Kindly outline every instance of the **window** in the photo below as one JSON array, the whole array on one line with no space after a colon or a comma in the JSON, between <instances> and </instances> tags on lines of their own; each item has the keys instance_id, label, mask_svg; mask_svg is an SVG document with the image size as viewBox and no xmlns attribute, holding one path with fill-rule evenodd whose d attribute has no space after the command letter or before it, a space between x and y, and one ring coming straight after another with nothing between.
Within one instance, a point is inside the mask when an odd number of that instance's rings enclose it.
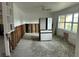
<instances>
[{"instance_id":1,"label":"window","mask_svg":"<svg viewBox=\"0 0 79 59\"><path fill-rule=\"evenodd\" d=\"M77 30L78 24L73 24L73 32L77 32Z\"/></svg>"},{"instance_id":2,"label":"window","mask_svg":"<svg viewBox=\"0 0 79 59\"><path fill-rule=\"evenodd\" d=\"M78 24L78 13L74 13L73 25L73 30L71 31L76 32L77 32Z\"/></svg>"},{"instance_id":3,"label":"window","mask_svg":"<svg viewBox=\"0 0 79 59\"><path fill-rule=\"evenodd\" d=\"M69 31L71 31L71 23L65 23L65 29Z\"/></svg>"},{"instance_id":4,"label":"window","mask_svg":"<svg viewBox=\"0 0 79 59\"><path fill-rule=\"evenodd\" d=\"M72 14L68 15L66 15L66 22L72 22Z\"/></svg>"},{"instance_id":5,"label":"window","mask_svg":"<svg viewBox=\"0 0 79 59\"><path fill-rule=\"evenodd\" d=\"M61 29L64 29L64 23L58 23L58 27Z\"/></svg>"},{"instance_id":6,"label":"window","mask_svg":"<svg viewBox=\"0 0 79 59\"><path fill-rule=\"evenodd\" d=\"M64 22L65 20L65 16L59 16L59 22Z\"/></svg>"},{"instance_id":7,"label":"window","mask_svg":"<svg viewBox=\"0 0 79 59\"><path fill-rule=\"evenodd\" d=\"M64 28L65 16L59 16L58 27L58 28L63 29L64 29Z\"/></svg>"},{"instance_id":8,"label":"window","mask_svg":"<svg viewBox=\"0 0 79 59\"><path fill-rule=\"evenodd\" d=\"M66 15L65 27L65 30L71 31L71 27L72 23L71 25L72 21L72 14L70 14Z\"/></svg>"},{"instance_id":9,"label":"window","mask_svg":"<svg viewBox=\"0 0 79 59\"><path fill-rule=\"evenodd\" d=\"M73 13L75 14L70 14L59 16L58 21L58 28L68 30L66 31L71 31L76 33L78 28L78 13Z\"/></svg>"},{"instance_id":10,"label":"window","mask_svg":"<svg viewBox=\"0 0 79 59\"><path fill-rule=\"evenodd\" d=\"M48 29L52 29L52 18L48 18L47 22L48 20L48 24L46 25L48 25Z\"/></svg>"}]
</instances>

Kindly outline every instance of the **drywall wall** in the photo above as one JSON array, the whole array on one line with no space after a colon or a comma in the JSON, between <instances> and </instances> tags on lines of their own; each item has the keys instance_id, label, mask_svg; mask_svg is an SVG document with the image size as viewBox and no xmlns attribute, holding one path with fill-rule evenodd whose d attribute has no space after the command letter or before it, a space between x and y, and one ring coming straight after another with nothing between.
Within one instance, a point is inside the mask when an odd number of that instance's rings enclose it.
<instances>
[{"instance_id":1,"label":"drywall wall","mask_svg":"<svg viewBox=\"0 0 79 59\"><path fill-rule=\"evenodd\" d=\"M13 8L14 14L13 12L14 16L14 25L15 27L24 23L25 22L24 19L25 21L25 16L24 12L20 9L14 4L13 3Z\"/></svg>"},{"instance_id":2,"label":"drywall wall","mask_svg":"<svg viewBox=\"0 0 79 59\"><path fill-rule=\"evenodd\" d=\"M53 19L54 17L54 24L55 26L53 27L57 27L56 23L59 15L61 15L73 13L79 12L79 5L75 5L75 6L70 7L60 11L53 14L54 15ZM57 34L63 36L63 32L68 32L69 34L69 39L70 43L75 44L77 42L75 42L77 38L77 33L73 33L65 30L59 29L57 29Z\"/></svg>"},{"instance_id":3,"label":"drywall wall","mask_svg":"<svg viewBox=\"0 0 79 59\"><path fill-rule=\"evenodd\" d=\"M29 20L26 20L26 23L32 22L33 23L39 23L39 18L42 18L51 17L50 13L41 11L35 10L31 9L33 10L29 10L29 12L27 9L26 14L26 18Z\"/></svg>"},{"instance_id":4,"label":"drywall wall","mask_svg":"<svg viewBox=\"0 0 79 59\"><path fill-rule=\"evenodd\" d=\"M51 17L51 14L48 12L40 11L33 9L29 9L28 11L28 9L25 11L24 11L20 8L14 3L13 7L14 11L14 26L17 26L21 24L28 23L26 24L33 23L39 23L39 18Z\"/></svg>"}]
</instances>

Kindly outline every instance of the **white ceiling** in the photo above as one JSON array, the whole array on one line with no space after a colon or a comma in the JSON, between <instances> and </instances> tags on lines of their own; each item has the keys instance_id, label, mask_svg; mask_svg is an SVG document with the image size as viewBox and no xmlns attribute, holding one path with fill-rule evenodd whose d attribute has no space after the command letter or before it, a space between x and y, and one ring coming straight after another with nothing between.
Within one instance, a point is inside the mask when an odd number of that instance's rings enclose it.
<instances>
[{"instance_id":1,"label":"white ceiling","mask_svg":"<svg viewBox=\"0 0 79 59\"><path fill-rule=\"evenodd\" d=\"M15 4L19 7L25 11L28 10L40 10L44 11L48 10L50 12L54 12L59 11L65 8L72 6L76 4L78 4L78 2L17 2L13 3Z\"/></svg>"}]
</instances>

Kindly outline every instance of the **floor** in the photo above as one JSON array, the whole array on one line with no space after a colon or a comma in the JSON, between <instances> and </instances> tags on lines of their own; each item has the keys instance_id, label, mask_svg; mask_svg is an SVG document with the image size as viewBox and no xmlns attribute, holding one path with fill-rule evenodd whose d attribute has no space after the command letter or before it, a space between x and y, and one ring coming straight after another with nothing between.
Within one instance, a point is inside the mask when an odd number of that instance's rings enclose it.
<instances>
[{"instance_id":1,"label":"floor","mask_svg":"<svg viewBox=\"0 0 79 59\"><path fill-rule=\"evenodd\" d=\"M56 37L54 37L53 36L52 41L38 41L28 40L28 38L24 38L27 36L25 35L23 39L21 39L17 46L15 50L11 53L12 57L74 57L75 52L75 48L71 45L70 45L66 42ZM31 37L31 39L32 39L32 38Z\"/></svg>"},{"instance_id":2,"label":"floor","mask_svg":"<svg viewBox=\"0 0 79 59\"><path fill-rule=\"evenodd\" d=\"M4 41L3 36L0 36L0 57L2 57L4 53Z\"/></svg>"}]
</instances>

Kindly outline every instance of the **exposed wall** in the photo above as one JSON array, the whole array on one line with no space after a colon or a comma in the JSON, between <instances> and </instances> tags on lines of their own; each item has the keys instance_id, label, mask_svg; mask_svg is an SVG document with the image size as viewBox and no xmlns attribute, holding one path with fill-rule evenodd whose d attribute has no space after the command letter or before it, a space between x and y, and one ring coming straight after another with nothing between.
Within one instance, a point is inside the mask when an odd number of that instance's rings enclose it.
<instances>
[{"instance_id":1,"label":"exposed wall","mask_svg":"<svg viewBox=\"0 0 79 59\"><path fill-rule=\"evenodd\" d=\"M75 6L65 9L56 13L54 13L54 20L55 24L54 24L56 27L56 23L58 18L57 19L58 15L62 15L66 14L79 12L79 5L75 5ZM76 36L77 33L74 33L67 31L59 29L57 29L57 34L62 36L63 34L63 32L68 32L69 34L69 41L74 44L76 44L76 42L75 42L77 38L77 34Z\"/></svg>"},{"instance_id":2,"label":"exposed wall","mask_svg":"<svg viewBox=\"0 0 79 59\"><path fill-rule=\"evenodd\" d=\"M26 33L39 33L39 24L25 24L26 28L25 31L26 29Z\"/></svg>"},{"instance_id":3,"label":"exposed wall","mask_svg":"<svg viewBox=\"0 0 79 59\"><path fill-rule=\"evenodd\" d=\"M10 47L10 51L14 50L16 47L21 38L23 37L24 33L24 26L26 25L19 25L21 26L17 26L14 31L13 30L10 34L11 36L11 40L9 41Z\"/></svg>"}]
</instances>

